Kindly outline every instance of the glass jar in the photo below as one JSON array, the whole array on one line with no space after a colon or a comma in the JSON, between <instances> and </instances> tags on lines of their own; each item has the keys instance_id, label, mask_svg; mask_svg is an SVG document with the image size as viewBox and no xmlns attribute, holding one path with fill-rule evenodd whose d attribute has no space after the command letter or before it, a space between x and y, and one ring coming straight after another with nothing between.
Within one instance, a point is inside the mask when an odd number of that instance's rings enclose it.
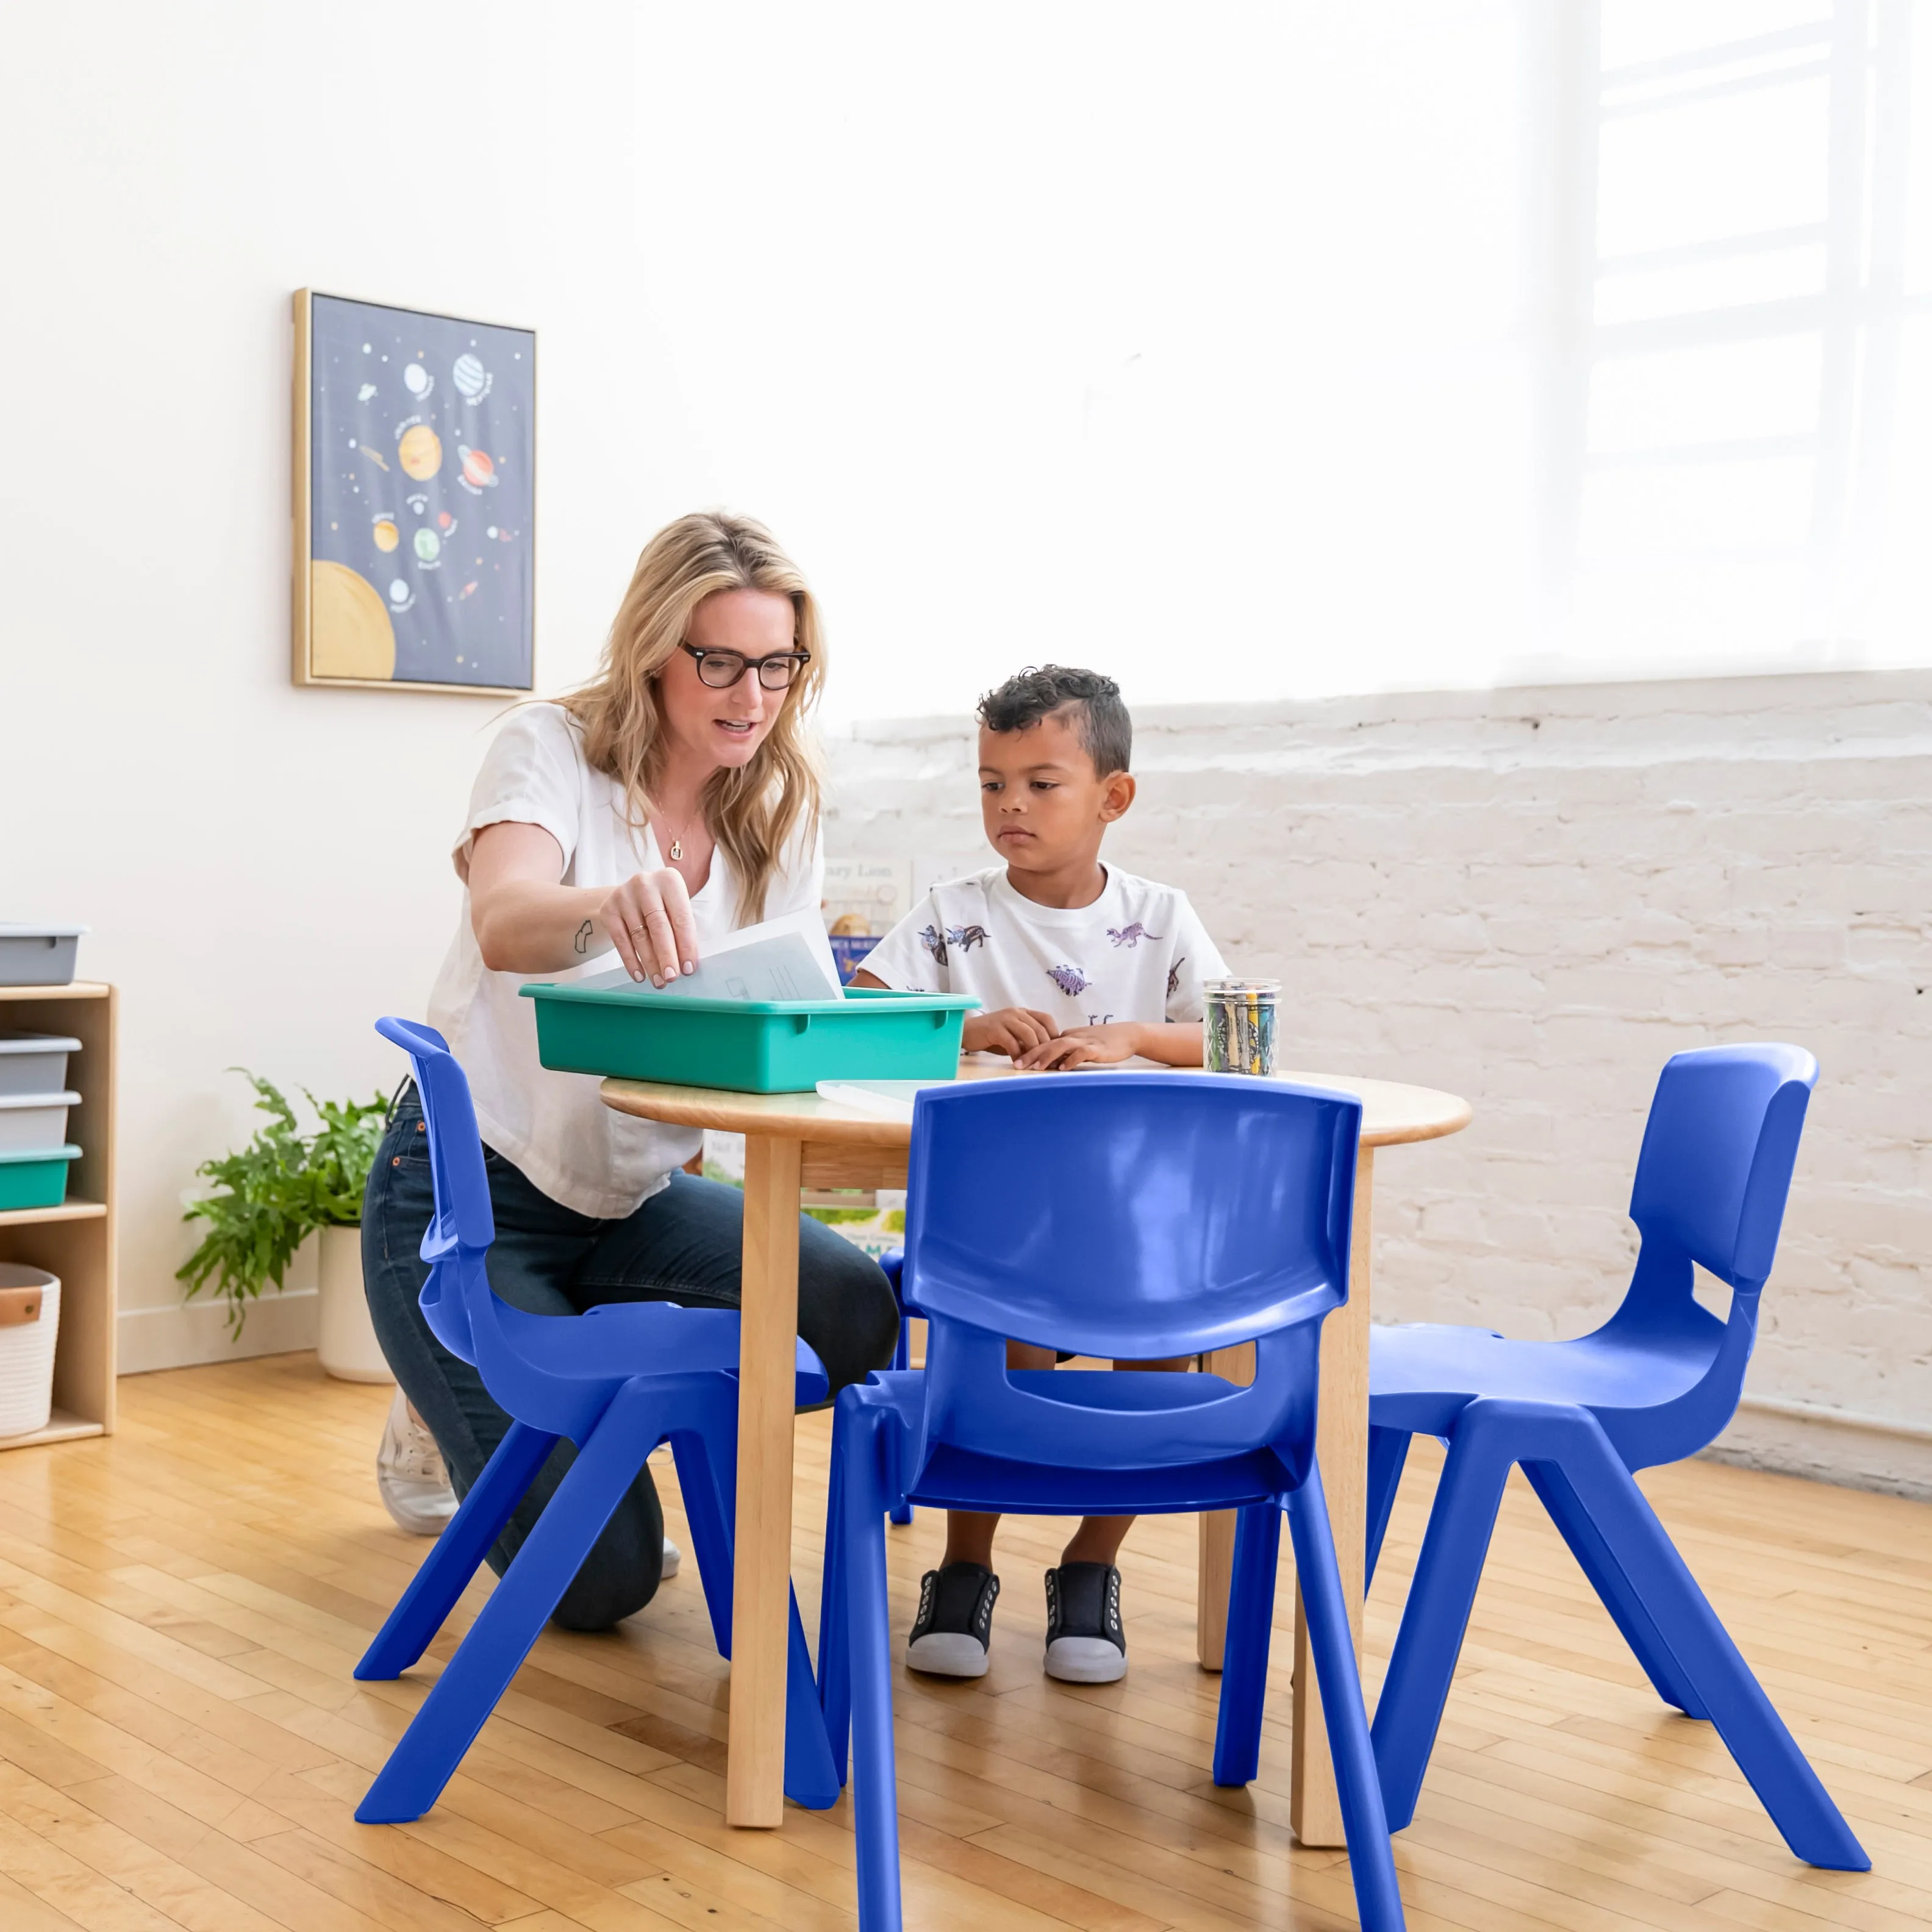
<instances>
[{"instance_id":1,"label":"glass jar","mask_svg":"<svg viewBox=\"0 0 1932 1932\"><path fill-rule=\"evenodd\" d=\"M1282 982L1270 979L1229 979L1208 981L1204 986L1204 1065L1210 1071L1262 1076L1272 1076L1276 1066L1276 1016Z\"/></svg>"}]
</instances>

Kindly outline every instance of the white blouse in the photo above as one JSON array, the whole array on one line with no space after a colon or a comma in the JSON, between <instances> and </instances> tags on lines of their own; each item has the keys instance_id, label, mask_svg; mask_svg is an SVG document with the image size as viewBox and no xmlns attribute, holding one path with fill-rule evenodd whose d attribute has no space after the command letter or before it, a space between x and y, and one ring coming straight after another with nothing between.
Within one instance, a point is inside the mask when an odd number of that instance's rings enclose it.
<instances>
[{"instance_id":1,"label":"white blouse","mask_svg":"<svg viewBox=\"0 0 1932 1932\"><path fill-rule=\"evenodd\" d=\"M459 924L430 1000L430 1022L443 1034L469 1079L482 1139L562 1205L598 1220L627 1216L700 1148L701 1132L619 1114L602 1103L595 1076L546 1070L538 1062L533 1002L518 994L529 981L567 982L610 970L617 957L609 948L572 969L524 975L485 967L472 928L466 874L476 832L489 824L512 820L538 825L555 838L566 861L562 884L574 887L612 887L637 873L665 867L653 833L633 830L620 785L585 762L580 726L562 706L542 704L520 708L506 722L485 757L452 860L466 886ZM770 919L820 904L824 866L822 838L814 828L794 838L770 885L761 916ZM701 952L738 927L736 878L722 849L691 904Z\"/></svg>"}]
</instances>

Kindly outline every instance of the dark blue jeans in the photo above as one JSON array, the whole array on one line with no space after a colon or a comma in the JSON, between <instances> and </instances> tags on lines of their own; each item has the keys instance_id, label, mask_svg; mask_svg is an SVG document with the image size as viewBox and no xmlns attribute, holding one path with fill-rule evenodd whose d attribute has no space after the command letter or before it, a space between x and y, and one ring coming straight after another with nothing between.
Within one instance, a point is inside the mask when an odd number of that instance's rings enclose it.
<instances>
[{"instance_id":1,"label":"dark blue jeans","mask_svg":"<svg viewBox=\"0 0 1932 1932\"><path fill-rule=\"evenodd\" d=\"M734 1310L740 1306L742 1195L736 1189L680 1173L626 1220L603 1221L570 1210L541 1192L512 1162L487 1148L484 1154L496 1234L486 1264L494 1292L526 1312L568 1317L596 1304L650 1299ZM362 1240L365 1286L376 1334L401 1388L436 1438L459 1496L466 1492L508 1430L510 1418L492 1401L475 1369L446 1352L430 1330L418 1301L428 1272L418 1250L434 1209L432 1186L420 1105L411 1086L394 1108L365 1189ZM799 1333L819 1353L836 1390L888 1364L896 1334L896 1308L886 1278L869 1258L818 1221L800 1216ZM558 1606L555 1621L573 1630L602 1630L646 1605L659 1582L664 1526L649 1468L643 1468ZM498 1574L506 1569L575 1457L574 1446L560 1441L488 1558Z\"/></svg>"}]
</instances>

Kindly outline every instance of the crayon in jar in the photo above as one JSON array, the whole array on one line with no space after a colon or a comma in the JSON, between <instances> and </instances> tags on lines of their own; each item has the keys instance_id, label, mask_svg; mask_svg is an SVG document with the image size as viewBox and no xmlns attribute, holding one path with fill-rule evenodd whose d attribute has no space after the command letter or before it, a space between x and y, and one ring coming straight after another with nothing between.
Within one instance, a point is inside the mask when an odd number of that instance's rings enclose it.
<instances>
[{"instance_id":1,"label":"crayon in jar","mask_svg":"<svg viewBox=\"0 0 1932 1932\"><path fill-rule=\"evenodd\" d=\"M1262 1076L1272 1076L1276 1066L1276 1018L1281 990L1280 980L1268 979L1232 979L1208 981L1204 986L1205 1008L1204 1063L1207 1070Z\"/></svg>"}]
</instances>

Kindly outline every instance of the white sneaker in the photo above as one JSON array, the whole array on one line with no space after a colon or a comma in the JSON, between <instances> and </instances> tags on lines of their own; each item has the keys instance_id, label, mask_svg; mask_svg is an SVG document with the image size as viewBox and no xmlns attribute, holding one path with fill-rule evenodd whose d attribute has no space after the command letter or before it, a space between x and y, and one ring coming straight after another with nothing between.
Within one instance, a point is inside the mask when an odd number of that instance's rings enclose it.
<instances>
[{"instance_id":1,"label":"white sneaker","mask_svg":"<svg viewBox=\"0 0 1932 1932\"><path fill-rule=\"evenodd\" d=\"M415 1418L400 1388L392 1400L377 1458L378 1492L397 1526L412 1535L439 1536L458 1506L442 1454L428 1427ZM668 1538L663 1540L661 1578L667 1580L678 1575L682 1562L680 1547Z\"/></svg>"},{"instance_id":2,"label":"white sneaker","mask_svg":"<svg viewBox=\"0 0 1932 1932\"><path fill-rule=\"evenodd\" d=\"M429 1430L412 1414L403 1391L399 1388L394 1394L376 1461L379 1492L391 1519L406 1534L432 1537L440 1534L458 1507L442 1455Z\"/></svg>"}]
</instances>

